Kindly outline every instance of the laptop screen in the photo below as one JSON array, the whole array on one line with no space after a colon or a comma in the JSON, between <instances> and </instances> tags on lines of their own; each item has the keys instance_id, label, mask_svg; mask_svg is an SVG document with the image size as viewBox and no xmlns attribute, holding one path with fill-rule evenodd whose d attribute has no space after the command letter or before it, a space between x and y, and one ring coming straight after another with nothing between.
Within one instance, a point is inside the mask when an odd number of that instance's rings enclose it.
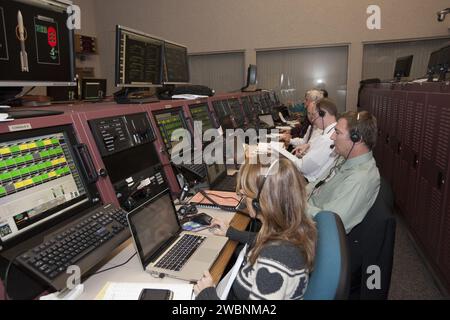
<instances>
[{"instance_id":1,"label":"laptop screen","mask_svg":"<svg viewBox=\"0 0 450 320\"><path fill-rule=\"evenodd\" d=\"M128 215L129 222L140 258L144 265L144 269L148 264L152 257L169 239L177 234L180 228L171 196L169 190L155 198L141 208L133 212Z\"/></svg>"},{"instance_id":2,"label":"laptop screen","mask_svg":"<svg viewBox=\"0 0 450 320\"><path fill-rule=\"evenodd\" d=\"M260 121L261 121L267 124L268 126L272 127L276 124L274 124L273 116L271 114L268 114L264 115L260 115L259 117Z\"/></svg>"}]
</instances>

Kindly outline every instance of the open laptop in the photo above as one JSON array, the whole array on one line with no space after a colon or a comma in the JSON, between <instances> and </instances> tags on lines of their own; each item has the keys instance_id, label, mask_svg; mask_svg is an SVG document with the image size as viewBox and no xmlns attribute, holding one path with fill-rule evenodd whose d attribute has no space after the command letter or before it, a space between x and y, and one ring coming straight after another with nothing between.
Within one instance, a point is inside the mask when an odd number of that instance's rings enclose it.
<instances>
[{"instance_id":1,"label":"open laptop","mask_svg":"<svg viewBox=\"0 0 450 320\"><path fill-rule=\"evenodd\" d=\"M169 189L154 198L142 207L129 213L127 216L135 247L145 271L157 276L164 275L184 280L196 282L203 276L204 271L209 270L228 240L226 237L220 237L212 235L203 235L182 231Z\"/></svg>"}]
</instances>

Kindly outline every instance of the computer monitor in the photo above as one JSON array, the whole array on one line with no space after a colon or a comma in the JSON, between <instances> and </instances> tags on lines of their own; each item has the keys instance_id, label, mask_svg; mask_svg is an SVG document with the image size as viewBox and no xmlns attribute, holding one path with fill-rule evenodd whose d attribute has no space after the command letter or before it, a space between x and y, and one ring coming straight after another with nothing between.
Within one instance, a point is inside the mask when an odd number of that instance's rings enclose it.
<instances>
[{"instance_id":1,"label":"computer monitor","mask_svg":"<svg viewBox=\"0 0 450 320\"><path fill-rule=\"evenodd\" d=\"M247 86L252 86L257 85L257 67L258 66L250 64L248 68L247 81Z\"/></svg>"},{"instance_id":2,"label":"computer monitor","mask_svg":"<svg viewBox=\"0 0 450 320\"><path fill-rule=\"evenodd\" d=\"M218 101L213 101L213 107L216 114L219 120L231 114L231 111L227 101L225 100L216 100Z\"/></svg>"},{"instance_id":3,"label":"computer monitor","mask_svg":"<svg viewBox=\"0 0 450 320\"><path fill-rule=\"evenodd\" d=\"M413 60L413 55L408 55L410 56L401 57L397 59L395 67L394 76L395 79L399 80L403 77L409 77Z\"/></svg>"},{"instance_id":4,"label":"computer monitor","mask_svg":"<svg viewBox=\"0 0 450 320\"><path fill-rule=\"evenodd\" d=\"M259 113L257 114L261 114L265 113L263 111L262 104L260 98L260 96L255 94L256 95L252 95L251 98L255 112Z\"/></svg>"},{"instance_id":5,"label":"computer monitor","mask_svg":"<svg viewBox=\"0 0 450 320\"><path fill-rule=\"evenodd\" d=\"M234 117L236 127L238 128L242 128L244 125L245 120L244 115L242 112L239 100L237 99L229 99L228 102L229 106L230 106L232 113Z\"/></svg>"},{"instance_id":6,"label":"computer monitor","mask_svg":"<svg viewBox=\"0 0 450 320\"><path fill-rule=\"evenodd\" d=\"M189 108L192 118L194 122L200 122L202 125L202 133L206 131L207 130L215 128L215 127L212 120L210 115L210 111L207 104L206 103L198 104L189 106Z\"/></svg>"},{"instance_id":7,"label":"computer monitor","mask_svg":"<svg viewBox=\"0 0 450 320\"><path fill-rule=\"evenodd\" d=\"M163 74L163 55L164 41L160 39L142 32L118 25L116 29L116 73L115 82L116 86L125 88L130 87L139 88L156 87L161 86Z\"/></svg>"},{"instance_id":8,"label":"computer monitor","mask_svg":"<svg viewBox=\"0 0 450 320\"><path fill-rule=\"evenodd\" d=\"M269 114L271 111L271 107L269 103L269 101L267 101L265 94L263 94L259 96L260 106L261 104L260 114Z\"/></svg>"},{"instance_id":9,"label":"computer monitor","mask_svg":"<svg viewBox=\"0 0 450 320\"><path fill-rule=\"evenodd\" d=\"M439 70L439 63L441 62L440 60L441 50L439 50L432 52L430 55L430 57L428 65L428 69L427 73L430 74L434 74L438 72Z\"/></svg>"},{"instance_id":10,"label":"computer monitor","mask_svg":"<svg viewBox=\"0 0 450 320\"><path fill-rule=\"evenodd\" d=\"M439 70L437 71L440 75L439 79L440 81L444 81L446 77L446 75L450 67L450 46L449 46L442 48L440 51L438 66Z\"/></svg>"},{"instance_id":11,"label":"computer monitor","mask_svg":"<svg viewBox=\"0 0 450 320\"><path fill-rule=\"evenodd\" d=\"M16 242L20 239L29 238L47 229L63 220L92 206L98 196L95 185L87 183L87 175L74 147L77 143L72 126L68 125L0 135L0 248Z\"/></svg>"},{"instance_id":12,"label":"computer monitor","mask_svg":"<svg viewBox=\"0 0 450 320\"><path fill-rule=\"evenodd\" d=\"M248 120L250 121L255 118L256 115L254 113L252 104L249 96L243 96L245 97L241 97L242 107L243 105L244 112Z\"/></svg>"},{"instance_id":13,"label":"computer monitor","mask_svg":"<svg viewBox=\"0 0 450 320\"><path fill-rule=\"evenodd\" d=\"M67 27L68 15L66 11L68 5L62 1L0 0L0 87L49 86L76 86L75 70L74 32Z\"/></svg>"},{"instance_id":14,"label":"computer monitor","mask_svg":"<svg viewBox=\"0 0 450 320\"><path fill-rule=\"evenodd\" d=\"M187 51L187 47L170 42L165 41L164 46L164 84L182 84L189 83L189 72Z\"/></svg>"},{"instance_id":15,"label":"computer monitor","mask_svg":"<svg viewBox=\"0 0 450 320\"><path fill-rule=\"evenodd\" d=\"M184 120L183 112L181 108L177 108L175 109L159 111L154 112L154 117L163 140L167 151L170 153L172 149L179 141L172 141L172 134L175 130L180 129L186 129L187 131L187 126Z\"/></svg>"},{"instance_id":16,"label":"computer monitor","mask_svg":"<svg viewBox=\"0 0 450 320\"><path fill-rule=\"evenodd\" d=\"M247 73L247 81L246 86L241 89L242 92L256 91L257 81L257 67L258 66L250 64L252 65L249 65Z\"/></svg>"}]
</instances>

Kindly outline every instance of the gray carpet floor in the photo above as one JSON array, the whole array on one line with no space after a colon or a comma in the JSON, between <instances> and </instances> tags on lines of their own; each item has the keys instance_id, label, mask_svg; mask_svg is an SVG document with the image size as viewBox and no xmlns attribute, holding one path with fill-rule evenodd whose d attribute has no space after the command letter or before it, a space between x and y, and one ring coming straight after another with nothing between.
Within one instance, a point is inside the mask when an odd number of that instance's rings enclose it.
<instances>
[{"instance_id":1,"label":"gray carpet floor","mask_svg":"<svg viewBox=\"0 0 450 320\"><path fill-rule=\"evenodd\" d=\"M433 277L416 248L413 241L410 237L408 230L401 217L397 216L396 240L394 252L394 261L392 273L391 284L389 295L389 300L441 300L450 298L446 293L440 291L438 286Z\"/></svg>"}]
</instances>

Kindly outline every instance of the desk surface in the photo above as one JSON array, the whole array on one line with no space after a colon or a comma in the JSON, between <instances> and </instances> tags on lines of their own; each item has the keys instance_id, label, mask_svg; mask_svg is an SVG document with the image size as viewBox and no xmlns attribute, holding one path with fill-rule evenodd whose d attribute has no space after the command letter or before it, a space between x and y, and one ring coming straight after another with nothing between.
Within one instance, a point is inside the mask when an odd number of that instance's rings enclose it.
<instances>
[{"instance_id":1,"label":"desk surface","mask_svg":"<svg viewBox=\"0 0 450 320\"><path fill-rule=\"evenodd\" d=\"M77 299L84 300L94 300L95 298L107 282L123 282L166 283L187 283L184 281L167 277L162 279L153 277L144 271L140 262L138 256L134 256L126 265L98 274L92 275L83 282L84 286L84 293ZM218 283L237 245L236 241L229 241L226 245L210 270L210 272L215 282ZM225 221L229 221L231 226L239 230L244 230L249 222L249 217L238 213L235 214L219 210L198 208L200 212L204 212L214 217L223 219ZM100 269L97 272L119 265L125 262L136 252L131 239L117 249L110 260ZM207 230L199 233L210 233Z\"/></svg>"}]
</instances>

